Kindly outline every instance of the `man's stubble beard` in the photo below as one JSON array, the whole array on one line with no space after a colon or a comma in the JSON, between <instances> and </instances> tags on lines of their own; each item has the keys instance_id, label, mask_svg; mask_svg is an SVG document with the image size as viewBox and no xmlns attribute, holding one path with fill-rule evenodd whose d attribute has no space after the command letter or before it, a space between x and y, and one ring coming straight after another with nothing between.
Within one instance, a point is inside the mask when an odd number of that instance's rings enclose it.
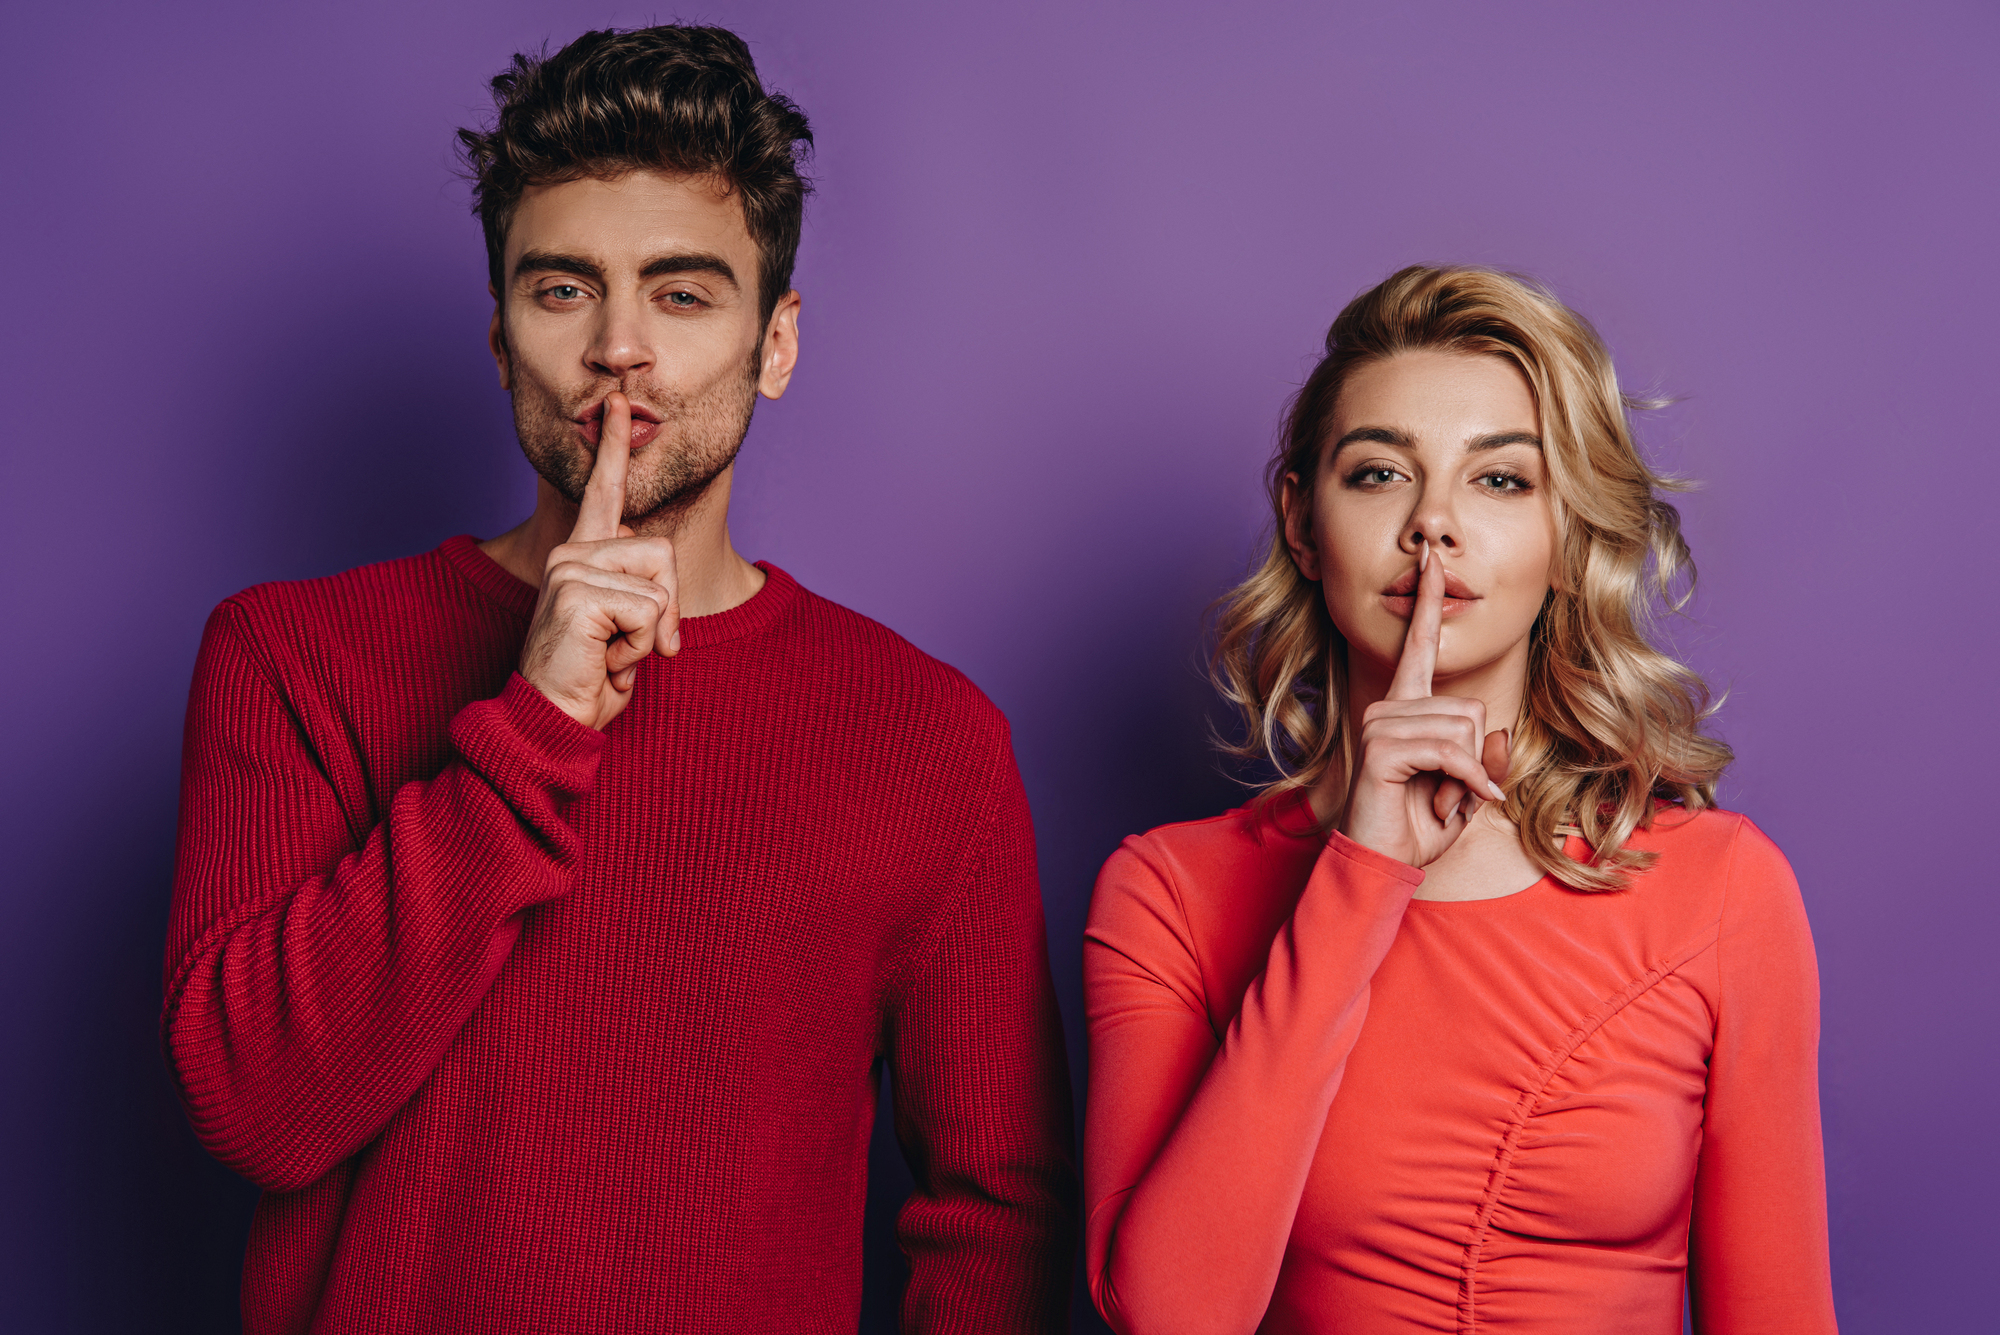
<instances>
[{"instance_id":1,"label":"man's stubble beard","mask_svg":"<svg viewBox=\"0 0 2000 1335\"><path fill-rule=\"evenodd\" d=\"M555 390L526 378L511 395L517 435L525 456L540 476L572 503L580 503L595 461L595 453L580 446L574 415L615 388L658 412L663 419L655 439L633 457L627 477L624 523L671 532L679 519L733 462L746 435L754 409L760 357L753 357L743 376L727 379L692 397L637 376L614 383L600 382L566 403Z\"/></svg>"}]
</instances>

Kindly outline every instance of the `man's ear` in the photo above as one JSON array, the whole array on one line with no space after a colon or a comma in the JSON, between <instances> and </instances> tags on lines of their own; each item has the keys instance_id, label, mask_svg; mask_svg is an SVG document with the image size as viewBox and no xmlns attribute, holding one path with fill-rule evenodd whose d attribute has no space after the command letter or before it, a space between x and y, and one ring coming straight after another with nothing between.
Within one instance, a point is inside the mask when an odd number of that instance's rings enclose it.
<instances>
[{"instance_id":1,"label":"man's ear","mask_svg":"<svg viewBox=\"0 0 2000 1335\"><path fill-rule=\"evenodd\" d=\"M763 335L757 374L757 390L766 398L776 400L785 392L796 364L799 338L798 323L802 300L797 290L787 292L774 309Z\"/></svg>"},{"instance_id":2,"label":"man's ear","mask_svg":"<svg viewBox=\"0 0 2000 1335\"><path fill-rule=\"evenodd\" d=\"M489 348L495 360L498 369L500 388L508 393L512 390L510 357L505 335L502 306L497 292L489 282L489 294L493 296L495 304L494 311L489 328Z\"/></svg>"},{"instance_id":3,"label":"man's ear","mask_svg":"<svg viewBox=\"0 0 2000 1335\"><path fill-rule=\"evenodd\" d=\"M1280 499L1284 517L1284 539L1296 566L1304 578L1313 581L1321 580L1320 556L1312 530L1310 492L1296 472L1287 472L1282 479Z\"/></svg>"}]
</instances>

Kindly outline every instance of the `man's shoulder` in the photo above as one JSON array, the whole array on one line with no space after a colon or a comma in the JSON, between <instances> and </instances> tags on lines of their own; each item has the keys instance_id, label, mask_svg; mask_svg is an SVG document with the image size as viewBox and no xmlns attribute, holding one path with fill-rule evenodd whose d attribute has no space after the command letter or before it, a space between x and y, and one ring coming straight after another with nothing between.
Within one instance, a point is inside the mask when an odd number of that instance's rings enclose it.
<instances>
[{"instance_id":1,"label":"man's shoulder","mask_svg":"<svg viewBox=\"0 0 2000 1335\"><path fill-rule=\"evenodd\" d=\"M942 729L967 730L1005 743L1009 728L1003 713L965 673L928 653L885 624L793 582L798 590L790 614L793 643L825 667L822 679L827 689L851 701L855 707L879 711L884 722L925 730Z\"/></svg>"},{"instance_id":2,"label":"man's shoulder","mask_svg":"<svg viewBox=\"0 0 2000 1335\"><path fill-rule=\"evenodd\" d=\"M453 560L453 546L472 547L470 538L455 538L428 552L366 565L323 577L260 583L225 598L211 616L211 627L227 622L245 641L283 657L287 650L319 649L335 643L357 649L387 646L400 640L436 638L441 623L467 616L500 615L505 609L466 579Z\"/></svg>"}]
</instances>

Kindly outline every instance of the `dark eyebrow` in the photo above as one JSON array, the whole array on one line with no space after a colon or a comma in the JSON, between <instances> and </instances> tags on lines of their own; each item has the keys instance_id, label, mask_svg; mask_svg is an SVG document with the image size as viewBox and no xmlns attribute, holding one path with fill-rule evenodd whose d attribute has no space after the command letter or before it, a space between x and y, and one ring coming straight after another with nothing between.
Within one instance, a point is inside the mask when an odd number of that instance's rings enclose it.
<instances>
[{"instance_id":1,"label":"dark eyebrow","mask_svg":"<svg viewBox=\"0 0 2000 1335\"><path fill-rule=\"evenodd\" d=\"M516 265L515 278L536 273L565 273L602 283L603 270L591 261L577 256L545 251L530 251L523 254Z\"/></svg>"},{"instance_id":2,"label":"dark eyebrow","mask_svg":"<svg viewBox=\"0 0 2000 1335\"><path fill-rule=\"evenodd\" d=\"M736 287L738 283L732 267L721 257L710 253L690 252L657 257L648 261L640 270L640 277L647 278L684 273L704 273L712 275Z\"/></svg>"},{"instance_id":3,"label":"dark eyebrow","mask_svg":"<svg viewBox=\"0 0 2000 1335\"><path fill-rule=\"evenodd\" d=\"M721 257L709 253L692 252L665 255L650 259L640 270L641 279L683 273L707 273L737 287L737 280L732 267ZM516 266L515 278L533 274L556 273L570 274L602 284L605 280L602 268L592 261L578 256L548 251L531 251L522 255Z\"/></svg>"}]
</instances>

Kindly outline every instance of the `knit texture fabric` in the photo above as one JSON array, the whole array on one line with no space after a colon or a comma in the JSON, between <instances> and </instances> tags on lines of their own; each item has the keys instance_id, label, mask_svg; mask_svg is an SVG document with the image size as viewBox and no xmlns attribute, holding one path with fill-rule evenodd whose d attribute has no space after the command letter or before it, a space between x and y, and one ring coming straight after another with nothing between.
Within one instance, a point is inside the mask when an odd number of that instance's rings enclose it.
<instances>
[{"instance_id":1,"label":"knit texture fabric","mask_svg":"<svg viewBox=\"0 0 2000 1335\"><path fill-rule=\"evenodd\" d=\"M684 621L680 656L644 662L629 707L600 734L571 720L514 672L536 595L461 536L428 554L309 582L260 586L226 600L211 617L196 667L186 734L178 863L166 964L163 1043L197 1134L218 1158L264 1188L245 1262L246 1332L854 1331L860 1303L862 1222L878 1060L892 1073L897 1128L918 1185L898 1221L911 1273L902 1311L905 1331L1046 1331L1064 1325L1075 1222L1067 1070L1049 972L1029 817L1003 717L964 676L767 565L765 587L734 610Z\"/></svg>"}]
</instances>

